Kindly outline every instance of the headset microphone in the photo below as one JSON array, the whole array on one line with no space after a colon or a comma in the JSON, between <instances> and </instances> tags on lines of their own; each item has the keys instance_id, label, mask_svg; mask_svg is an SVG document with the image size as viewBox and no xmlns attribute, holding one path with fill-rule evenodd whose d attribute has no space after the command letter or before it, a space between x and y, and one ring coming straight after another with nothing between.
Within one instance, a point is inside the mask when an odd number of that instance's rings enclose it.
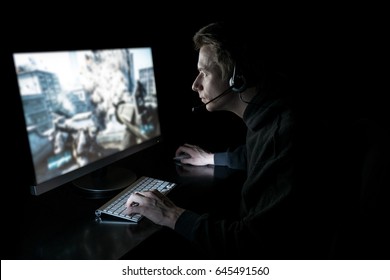
<instances>
[{"instance_id":1,"label":"headset microphone","mask_svg":"<svg viewBox=\"0 0 390 280\"><path fill-rule=\"evenodd\" d=\"M195 107L192 108L192 112L194 112L200 109L205 107L208 104L225 95L230 92L233 92L240 93L246 90L247 86L246 81L243 75L237 73L236 70L236 66L234 66L233 70L233 74L229 81L229 85L230 85L228 89L224 91L216 97L207 102L202 105Z\"/></svg>"},{"instance_id":2,"label":"headset microphone","mask_svg":"<svg viewBox=\"0 0 390 280\"><path fill-rule=\"evenodd\" d=\"M230 87L214 98L203 104L199 106L195 107L192 108L192 112L195 112L202 108L203 108L210 103L223 96L232 91L233 87L234 86L230 86Z\"/></svg>"}]
</instances>

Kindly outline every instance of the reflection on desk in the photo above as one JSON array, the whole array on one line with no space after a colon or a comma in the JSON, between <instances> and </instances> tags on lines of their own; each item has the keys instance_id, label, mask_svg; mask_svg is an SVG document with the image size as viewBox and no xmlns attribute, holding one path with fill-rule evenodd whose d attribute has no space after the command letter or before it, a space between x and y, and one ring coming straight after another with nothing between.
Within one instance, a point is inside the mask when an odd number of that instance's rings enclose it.
<instances>
[{"instance_id":1,"label":"reflection on desk","mask_svg":"<svg viewBox=\"0 0 390 280\"><path fill-rule=\"evenodd\" d=\"M69 228L66 232L52 236L52 237L41 241L39 245L34 247L31 253L34 258L43 259L78 259L82 260L87 259L117 259L124 254L131 248L135 247L144 240L161 228L146 219L145 219L137 225L125 223L101 223L92 221Z\"/></svg>"}]
</instances>

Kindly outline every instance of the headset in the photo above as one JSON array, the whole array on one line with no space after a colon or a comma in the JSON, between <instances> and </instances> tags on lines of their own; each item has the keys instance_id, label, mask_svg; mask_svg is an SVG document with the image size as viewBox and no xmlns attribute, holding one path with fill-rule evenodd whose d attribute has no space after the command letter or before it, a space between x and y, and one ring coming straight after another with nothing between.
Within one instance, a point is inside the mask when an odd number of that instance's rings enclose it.
<instances>
[{"instance_id":1,"label":"headset","mask_svg":"<svg viewBox=\"0 0 390 280\"><path fill-rule=\"evenodd\" d=\"M229 81L229 83L230 87L233 92L240 93L246 90L247 86L245 77L241 74L237 74L238 71L236 71L236 64L233 69L233 74Z\"/></svg>"},{"instance_id":2,"label":"headset","mask_svg":"<svg viewBox=\"0 0 390 280\"><path fill-rule=\"evenodd\" d=\"M195 112L202 108L204 108L210 103L222 97L231 92L238 93L240 94L240 100L241 98L241 93L247 89L246 81L244 77L245 76L236 73L236 66L234 66L233 73L233 74L229 81L229 88L224 91L212 99L205 103L201 105L196 107L192 107L192 112Z\"/></svg>"}]
</instances>

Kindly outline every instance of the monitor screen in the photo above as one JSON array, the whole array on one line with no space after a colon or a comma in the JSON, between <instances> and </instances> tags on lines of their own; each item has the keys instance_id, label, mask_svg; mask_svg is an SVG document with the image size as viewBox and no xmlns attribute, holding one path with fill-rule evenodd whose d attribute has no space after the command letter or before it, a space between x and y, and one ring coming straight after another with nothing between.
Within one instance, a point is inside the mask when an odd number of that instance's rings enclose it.
<instances>
[{"instance_id":1,"label":"monitor screen","mask_svg":"<svg viewBox=\"0 0 390 280\"><path fill-rule=\"evenodd\" d=\"M85 176L110 165L115 162L158 143L161 139L156 83L152 51L151 47L131 48L34 52L24 52L12 53L23 110L35 177L35 181L31 188L32 194L38 195L71 181L78 181L86 190L101 191L112 188L122 188L136 178L130 178L129 173L123 172L129 178L123 178L122 174L112 174L112 178L120 178L125 181L115 183L100 178L99 183L91 182Z\"/></svg>"}]
</instances>

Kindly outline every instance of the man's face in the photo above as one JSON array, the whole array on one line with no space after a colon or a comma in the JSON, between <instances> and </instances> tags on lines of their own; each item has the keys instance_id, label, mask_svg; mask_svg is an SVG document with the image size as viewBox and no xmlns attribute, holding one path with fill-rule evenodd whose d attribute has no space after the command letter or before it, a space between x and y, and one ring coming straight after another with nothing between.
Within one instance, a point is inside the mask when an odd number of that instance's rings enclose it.
<instances>
[{"instance_id":1,"label":"man's face","mask_svg":"<svg viewBox=\"0 0 390 280\"><path fill-rule=\"evenodd\" d=\"M206 103L216 97L229 88L229 84L228 81L223 81L221 75L221 71L215 61L215 52L213 48L207 45L201 47L200 52L199 50L198 64L197 66L199 73L192 85L192 89L198 93L200 98L203 103ZM226 95L213 101L207 105L207 110L212 111L225 109L224 106L229 99L229 95Z\"/></svg>"}]
</instances>

